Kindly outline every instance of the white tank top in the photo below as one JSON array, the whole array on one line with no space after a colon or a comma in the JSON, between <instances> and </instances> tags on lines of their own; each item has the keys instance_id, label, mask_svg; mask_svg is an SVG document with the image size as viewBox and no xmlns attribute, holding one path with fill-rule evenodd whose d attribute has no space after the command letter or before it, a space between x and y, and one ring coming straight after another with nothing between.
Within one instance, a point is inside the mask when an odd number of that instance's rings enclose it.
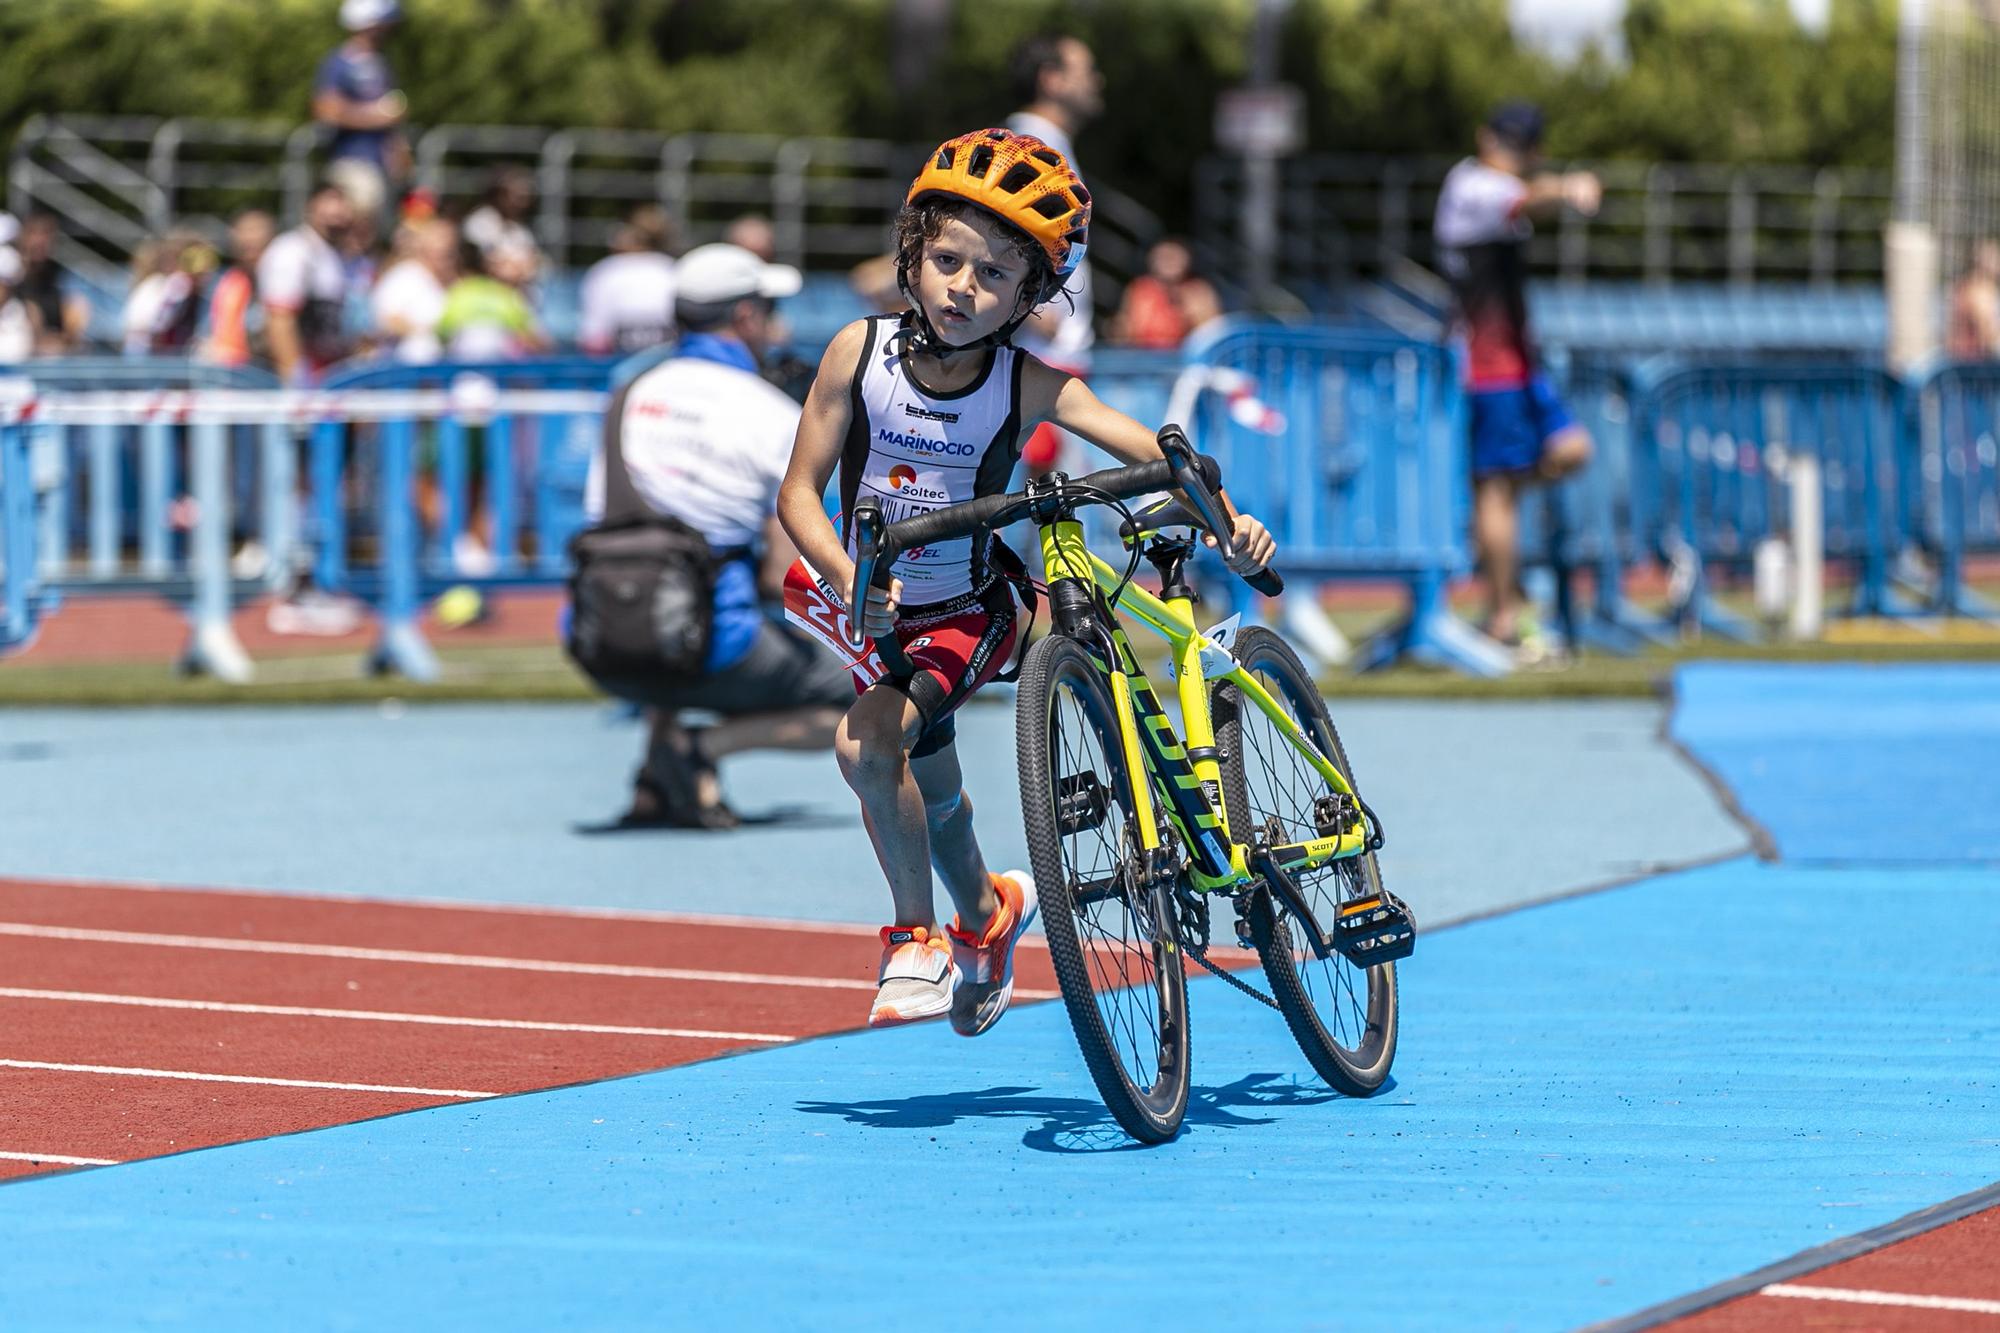
<instances>
[{"instance_id":1,"label":"white tank top","mask_svg":"<svg viewBox=\"0 0 2000 1333\"><path fill-rule=\"evenodd\" d=\"M883 316L868 319L868 334L851 388L852 421L842 460L841 491L844 511L850 513L859 497L876 497L888 523L1006 489L1019 454L1021 369L1025 354L1010 345L994 349L983 373L964 389L940 395L925 391L908 371L905 341L894 337L905 317ZM990 533L905 552L893 563L893 574L903 582L903 601L909 607L924 607L973 594L991 582Z\"/></svg>"}]
</instances>

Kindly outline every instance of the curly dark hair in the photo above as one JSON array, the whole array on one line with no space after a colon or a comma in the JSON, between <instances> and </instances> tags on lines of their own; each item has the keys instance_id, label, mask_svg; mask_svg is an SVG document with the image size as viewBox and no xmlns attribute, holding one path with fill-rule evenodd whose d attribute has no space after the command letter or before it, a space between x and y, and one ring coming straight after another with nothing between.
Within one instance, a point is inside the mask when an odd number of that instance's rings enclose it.
<instances>
[{"instance_id":1,"label":"curly dark hair","mask_svg":"<svg viewBox=\"0 0 2000 1333\"><path fill-rule=\"evenodd\" d=\"M925 243L938 237L946 221L954 218L969 222L976 218L997 228L1001 237L1029 266L1022 285L1022 297L1029 310L1051 298L1061 287L1053 265L1040 245L1022 229L965 200L933 197L902 207L894 222L897 267L905 282L914 284L914 274Z\"/></svg>"}]
</instances>

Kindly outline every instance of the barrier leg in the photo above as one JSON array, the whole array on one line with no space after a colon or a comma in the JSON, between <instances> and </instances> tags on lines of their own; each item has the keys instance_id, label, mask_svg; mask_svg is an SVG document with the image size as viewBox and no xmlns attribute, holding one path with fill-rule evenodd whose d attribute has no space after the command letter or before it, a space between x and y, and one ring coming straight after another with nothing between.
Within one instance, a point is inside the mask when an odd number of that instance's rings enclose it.
<instances>
[{"instance_id":1,"label":"barrier leg","mask_svg":"<svg viewBox=\"0 0 2000 1333\"><path fill-rule=\"evenodd\" d=\"M421 539L414 510L413 483L414 421L403 419L384 423L381 441L381 501L382 591L380 608L380 637L369 666L377 674L396 673L421 683L437 680L441 668L419 625Z\"/></svg>"},{"instance_id":2,"label":"barrier leg","mask_svg":"<svg viewBox=\"0 0 2000 1333\"><path fill-rule=\"evenodd\" d=\"M142 426L140 440L140 572L147 578L161 578L169 572L170 564L168 512L172 485L170 425L163 421L151 421Z\"/></svg>"},{"instance_id":3,"label":"barrier leg","mask_svg":"<svg viewBox=\"0 0 2000 1333\"><path fill-rule=\"evenodd\" d=\"M50 492L38 516L38 566L44 579L58 579L65 573L69 555L71 507L71 469L66 429L59 425L39 424L29 428L31 477L36 488Z\"/></svg>"},{"instance_id":4,"label":"barrier leg","mask_svg":"<svg viewBox=\"0 0 2000 1333\"><path fill-rule=\"evenodd\" d=\"M519 520L514 419L502 413L493 417L486 425L485 448L485 482L491 550L499 573L510 576L520 572L519 543Z\"/></svg>"},{"instance_id":5,"label":"barrier leg","mask_svg":"<svg viewBox=\"0 0 2000 1333\"><path fill-rule=\"evenodd\" d=\"M297 447L290 426L275 421L260 428L258 450L260 465L260 521L258 529L269 562L265 577L268 587L277 592L285 588L298 567L301 499L297 489Z\"/></svg>"},{"instance_id":6,"label":"barrier leg","mask_svg":"<svg viewBox=\"0 0 2000 1333\"><path fill-rule=\"evenodd\" d=\"M1445 598L1445 575L1438 571L1425 571L1411 578L1411 609L1408 617L1395 626L1376 635L1362 645L1355 659L1356 670L1369 671L1390 665L1406 656L1426 665L1441 666L1490 679L1510 674L1514 668L1513 657L1503 646L1477 632L1451 613Z\"/></svg>"},{"instance_id":7,"label":"barrier leg","mask_svg":"<svg viewBox=\"0 0 2000 1333\"><path fill-rule=\"evenodd\" d=\"M88 427L88 448L90 460L89 519L89 572L95 578L109 578L117 573L119 558L119 535L118 510L120 487L118 448L118 426L101 421Z\"/></svg>"},{"instance_id":8,"label":"barrier leg","mask_svg":"<svg viewBox=\"0 0 2000 1333\"><path fill-rule=\"evenodd\" d=\"M315 559L315 578L320 589L327 592L339 591L345 585L345 523L341 490L342 476L343 424L336 422L321 422L314 427L311 438Z\"/></svg>"},{"instance_id":9,"label":"barrier leg","mask_svg":"<svg viewBox=\"0 0 2000 1333\"><path fill-rule=\"evenodd\" d=\"M191 427L192 479L197 516L193 532L192 566L194 597L191 611L192 637L181 666L188 672L207 674L236 685L250 681L255 673L251 662L234 633L230 618L232 606L229 559L230 514L226 426L218 421L198 421Z\"/></svg>"},{"instance_id":10,"label":"barrier leg","mask_svg":"<svg viewBox=\"0 0 2000 1333\"><path fill-rule=\"evenodd\" d=\"M32 630L29 584L33 574L32 487L26 455L25 432L17 425L0 426L0 652L26 643Z\"/></svg>"}]
</instances>

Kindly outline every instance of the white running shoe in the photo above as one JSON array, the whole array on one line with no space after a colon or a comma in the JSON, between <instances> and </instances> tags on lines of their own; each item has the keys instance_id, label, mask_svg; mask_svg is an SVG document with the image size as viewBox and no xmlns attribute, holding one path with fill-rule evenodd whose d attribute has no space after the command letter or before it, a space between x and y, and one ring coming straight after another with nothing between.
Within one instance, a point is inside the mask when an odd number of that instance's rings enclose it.
<instances>
[{"instance_id":1,"label":"white running shoe","mask_svg":"<svg viewBox=\"0 0 2000 1333\"><path fill-rule=\"evenodd\" d=\"M1015 947L1038 912L1035 882L1027 871L1011 870L991 877L1002 905L979 938L961 930L956 917L947 930L953 959L962 976L950 1013L954 1030L967 1037L980 1035L998 1021L1010 1004L1014 983L1013 956Z\"/></svg>"},{"instance_id":2,"label":"white running shoe","mask_svg":"<svg viewBox=\"0 0 2000 1333\"><path fill-rule=\"evenodd\" d=\"M881 929L883 952L878 977L878 989L869 1018L870 1027L894 1026L937 1017L950 1011L960 974L944 937L922 926L889 926Z\"/></svg>"}]
</instances>

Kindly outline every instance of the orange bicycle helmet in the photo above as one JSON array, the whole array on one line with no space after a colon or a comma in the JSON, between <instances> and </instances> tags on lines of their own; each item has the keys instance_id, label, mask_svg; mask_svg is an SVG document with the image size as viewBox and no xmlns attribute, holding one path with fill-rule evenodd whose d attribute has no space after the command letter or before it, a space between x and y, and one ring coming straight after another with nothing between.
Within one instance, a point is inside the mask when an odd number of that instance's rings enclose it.
<instances>
[{"instance_id":1,"label":"orange bicycle helmet","mask_svg":"<svg viewBox=\"0 0 2000 1333\"><path fill-rule=\"evenodd\" d=\"M928 159L908 190L906 205L915 205L928 197L943 196L968 201L1026 233L1042 249L1054 269L1055 282L1048 295L1061 288L1084 260L1091 207L1089 192L1063 155L1039 138L991 127L945 141Z\"/></svg>"}]
</instances>

